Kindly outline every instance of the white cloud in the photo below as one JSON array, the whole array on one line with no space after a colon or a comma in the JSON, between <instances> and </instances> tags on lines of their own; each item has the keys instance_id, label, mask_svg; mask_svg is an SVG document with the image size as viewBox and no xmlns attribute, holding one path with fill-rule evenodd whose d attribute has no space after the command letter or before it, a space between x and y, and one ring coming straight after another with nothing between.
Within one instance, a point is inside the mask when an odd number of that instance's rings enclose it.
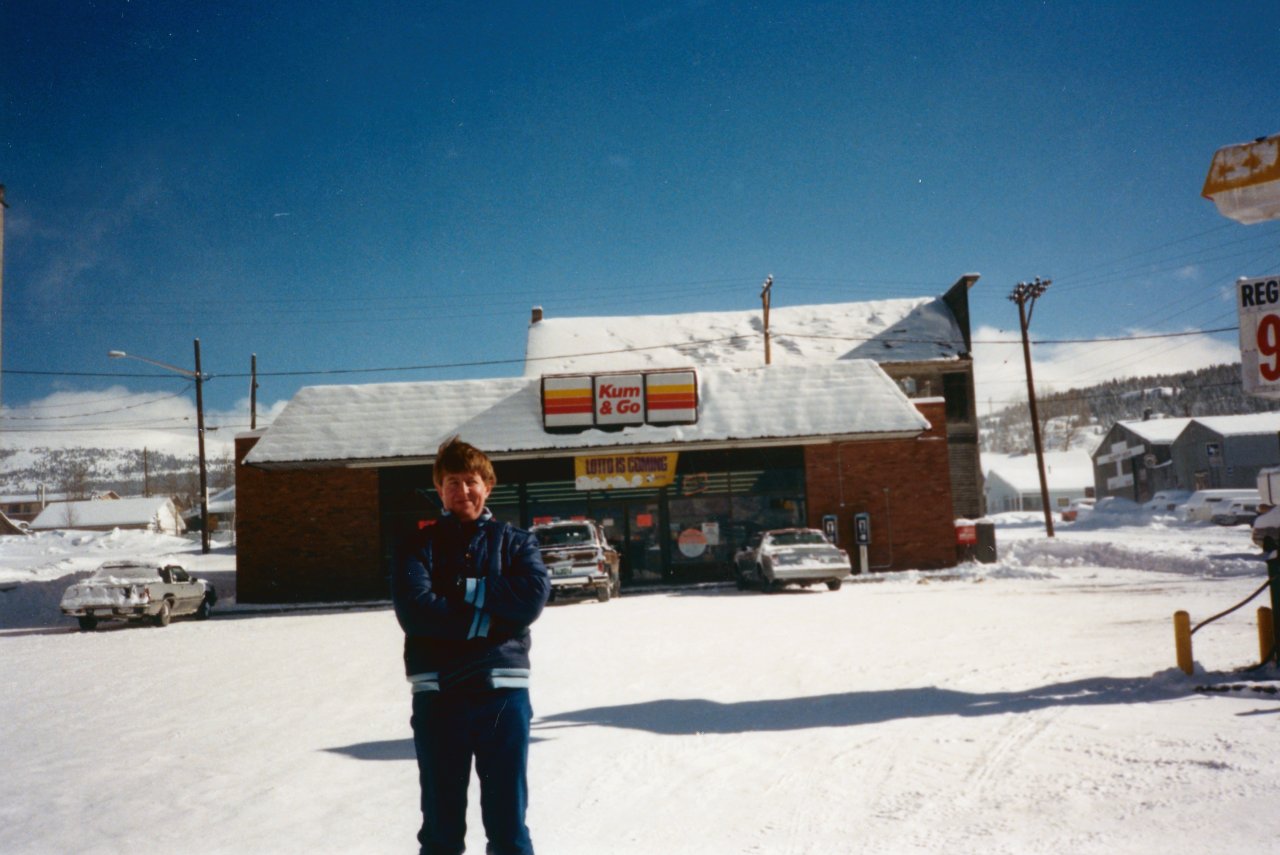
<instances>
[{"instance_id":1,"label":"white cloud","mask_svg":"<svg viewBox=\"0 0 1280 855\"><path fill-rule=\"evenodd\" d=\"M1201 334L1172 338L1139 338L1156 333L1131 329L1127 340L1032 346L1033 376L1037 395L1090 386L1113 379L1196 370L1213 365L1238 362L1240 357L1238 345ZM975 381L979 412L984 413L1027 400L1025 367L1020 335L1016 332L980 327L974 334Z\"/></svg>"},{"instance_id":2,"label":"white cloud","mask_svg":"<svg viewBox=\"0 0 1280 855\"><path fill-rule=\"evenodd\" d=\"M0 425L6 446L22 448L45 447L58 448L79 447L144 448L182 456L195 454L197 447L197 414L192 390L136 392L118 385L106 389L78 391L64 390L19 406L5 406L0 412ZM245 397L228 410L205 409L206 457L212 458L232 452L235 433L249 429L249 399ZM284 407L286 401L277 401L269 405L259 404L257 424L259 428L269 425Z\"/></svg>"}]
</instances>

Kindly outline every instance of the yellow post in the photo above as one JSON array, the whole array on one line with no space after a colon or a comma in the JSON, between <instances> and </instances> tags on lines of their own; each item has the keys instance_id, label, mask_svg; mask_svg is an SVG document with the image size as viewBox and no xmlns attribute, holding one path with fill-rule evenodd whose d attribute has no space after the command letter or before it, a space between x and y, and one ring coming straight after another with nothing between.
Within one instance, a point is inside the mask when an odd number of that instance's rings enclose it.
<instances>
[{"instance_id":1,"label":"yellow post","mask_svg":"<svg viewBox=\"0 0 1280 855\"><path fill-rule=\"evenodd\" d=\"M1188 675L1193 674L1192 644L1189 612L1183 611L1177 611L1174 615L1174 625L1177 661L1178 668Z\"/></svg>"},{"instance_id":2,"label":"yellow post","mask_svg":"<svg viewBox=\"0 0 1280 855\"><path fill-rule=\"evenodd\" d=\"M1273 613L1270 607L1262 606L1257 609L1257 625L1260 655L1260 661L1266 662L1271 655L1274 636L1274 630Z\"/></svg>"}]
</instances>

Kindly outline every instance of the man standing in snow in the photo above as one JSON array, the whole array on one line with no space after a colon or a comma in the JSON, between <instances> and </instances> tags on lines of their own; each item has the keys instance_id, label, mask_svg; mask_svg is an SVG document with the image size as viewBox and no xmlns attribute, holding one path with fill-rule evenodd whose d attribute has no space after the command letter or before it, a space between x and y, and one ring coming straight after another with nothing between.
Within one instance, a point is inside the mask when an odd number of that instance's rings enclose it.
<instances>
[{"instance_id":1,"label":"man standing in snow","mask_svg":"<svg viewBox=\"0 0 1280 855\"><path fill-rule=\"evenodd\" d=\"M454 436L439 446L432 475L445 511L440 521L423 529L401 546L393 568L392 591L397 618L405 633L404 660L413 695L411 722L419 769L423 823L418 836L422 855L456 855L464 851L466 802L473 756L480 783L482 815L490 853L497 855L532 855L533 849L525 818L527 803L527 759L532 712L528 693L530 629L549 597L549 578L533 535L496 520L485 504L496 482L493 466L485 454Z\"/></svg>"}]
</instances>

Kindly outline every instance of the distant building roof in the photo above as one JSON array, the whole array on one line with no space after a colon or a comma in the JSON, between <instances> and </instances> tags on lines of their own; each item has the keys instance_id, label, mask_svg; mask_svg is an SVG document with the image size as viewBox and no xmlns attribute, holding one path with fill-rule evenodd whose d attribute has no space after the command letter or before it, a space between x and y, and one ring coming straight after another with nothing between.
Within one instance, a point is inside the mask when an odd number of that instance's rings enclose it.
<instances>
[{"instance_id":1,"label":"distant building roof","mask_svg":"<svg viewBox=\"0 0 1280 855\"><path fill-rule=\"evenodd\" d=\"M525 370L526 377L549 373L716 364L745 367L763 366L763 309L737 311L638 316L543 318L532 323L528 331ZM967 353L966 333L943 297L773 307L770 312L771 364L781 365L869 359L879 363L958 359ZM966 288L973 283L967 279L956 284Z\"/></svg>"},{"instance_id":2,"label":"distant building roof","mask_svg":"<svg viewBox=\"0 0 1280 855\"><path fill-rule=\"evenodd\" d=\"M1147 420L1121 421L1120 424L1138 436L1154 444L1171 444L1193 420L1189 418L1155 418ZM1104 453L1110 450L1099 447L1095 453Z\"/></svg>"},{"instance_id":3,"label":"distant building roof","mask_svg":"<svg viewBox=\"0 0 1280 855\"><path fill-rule=\"evenodd\" d=\"M1051 490L1064 490L1081 489L1094 486L1094 471L1092 458L1088 452L1081 450L1060 452L1045 452L1046 479ZM995 475L1020 493L1038 492L1040 488L1037 459L1034 454L1020 455L991 455L991 464L985 468L988 477ZM984 462L989 458L984 454Z\"/></svg>"},{"instance_id":4,"label":"distant building roof","mask_svg":"<svg viewBox=\"0 0 1280 855\"><path fill-rule=\"evenodd\" d=\"M699 416L695 426L633 426L616 431L591 429L578 433L548 433L543 429L540 378L504 378L485 380L306 387L297 392L245 460L251 465L280 466L359 461L398 463L422 462L433 458L440 443L454 433L492 455L535 456L560 450L671 446L687 443L917 434L929 428L928 422L880 367L867 359L812 366L777 365L748 368L704 368L698 370Z\"/></svg>"},{"instance_id":5,"label":"distant building roof","mask_svg":"<svg viewBox=\"0 0 1280 855\"><path fill-rule=\"evenodd\" d=\"M1194 420L1209 430L1222 436L1269 435L1280 433L1280 412L1208 417L1199 417Z\"/></svg>"},{"instance_id":6,"label":"distant building roof","mask_svg":"<svg viewBox=\"0 0 1280 855\"><path fill-rule=\"evenodd\" d=\"M109 526L135 526L157 522L160 515L167 509L169 516L177 515L172 500L167 497L152 497L148 498L106 499L56 503L48 505L31 523L31 529L84 528L99 528Z\"/></svg>"},{"instance_id":7,"label":"distant building roof","mask_svg":"<svg viewBox=\"0 0 1280 855\"><path fill-rule=\"evenodd\" d=\"M224 515L235 513L235 498L236 492L235 485L209 495L208 503L209 513ZM201 504L198 502L183 512L183 517L188 520L200 516L202 512Z\"/></svg>"}]
</instances>

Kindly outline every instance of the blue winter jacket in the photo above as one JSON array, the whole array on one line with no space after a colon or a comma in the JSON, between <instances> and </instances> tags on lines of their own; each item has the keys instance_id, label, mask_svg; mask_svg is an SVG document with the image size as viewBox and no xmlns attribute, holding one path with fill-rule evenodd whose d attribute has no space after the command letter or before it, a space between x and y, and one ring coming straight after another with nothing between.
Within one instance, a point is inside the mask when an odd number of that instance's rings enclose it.
<instances>
[{"instance_id":1,"label":"blue winter jacket","mask_svg":"<svg viewBox=\"0 0 1280 855\"><path fill-rule=\"evenodd\" d=\"M407 675L415 691L477 690L528 686L529 673L530 625L538 618L549 596L550 582L534 535L496 520L486 508L483 517L469 527L448 513L403 544L393 566L392 595L398 620L405 633L404 657Z\"/></svg>"}]
</instances>

